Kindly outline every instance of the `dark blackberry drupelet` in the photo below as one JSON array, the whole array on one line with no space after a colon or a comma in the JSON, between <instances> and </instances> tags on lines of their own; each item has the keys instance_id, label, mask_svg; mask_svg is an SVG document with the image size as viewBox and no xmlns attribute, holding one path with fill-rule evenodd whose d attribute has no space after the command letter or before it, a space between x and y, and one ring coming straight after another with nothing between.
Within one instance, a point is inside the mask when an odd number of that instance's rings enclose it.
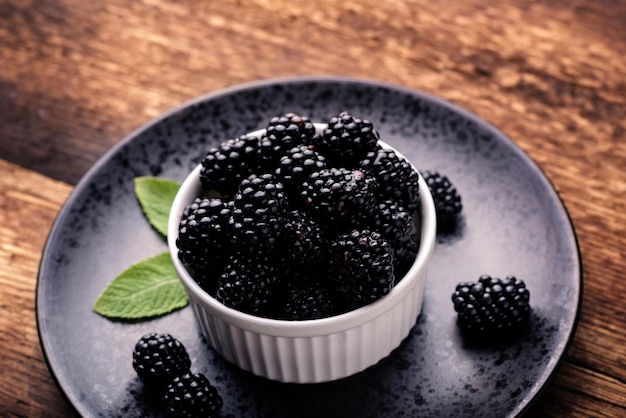
<instances>
[{"instance_id":1,"label":"dark blackberry drupelet","mask_svg":"<svg viewBox=\"0 0 626 418\"><path fill-rule=\"evenodd\" d=\"M315 128L312 122L305 116L294 113L288 113L284 115L275 117L271 119L259 143L259 152L262 166L269 170L273 170L282 155L289 150L298 145L311 143L312 139L315 134Z\"/></svg>"},{"instance_id":2,"label":"dark blackberry drupelet","mask_svg":"<svg viewBox=\"0 0 626 418\"><path fill-rule=\"evenodd\" d=\"M446 223L455 219L462 210L462 202L461 197L457 190L446 176L436 171L424 171L422 175L430 191L434 201L438 223Z\"/></svg>"},{"instance_id":3,"label":"dark blackberry drupelet","mask_svg":"<svg viewBox=\"0 0 626 418\"><path fill-rule=\"evenodd\" d=\"M169 417L176 418L187 418L210 417L216 415L223 405L223 400L219 394L216 387L212 386L204 374L197 373L187 373L176 378L168 385L164 398L167 413Z\"/></svg>"},{"instance_id":4,"label":"dark blackberry drupelet","mask_svg":"<svg viewBox=\"0 0 626 418\"><path fill-rule=\"evenodd\" d=\"M301 280L294 280L287 285L281 303L281 311L278 317L290 320L305 320L318 319L330 316L335 313L336 301L336 297L323 280L319 278L308 278Z\"/></svg>"},{"instance_id":5,"label":"dark blackberry drupelet","mask_svg":"<svg viewBox=\"0 0 626 418\"><path fill-rule=\"evenodd\" d=\"M292 148L282 155L278 163L278 167L275 172L276 176L285 186L289 197L293 198L297 198L302 184L313 172L318 171L326 167L326 159L321 155L310 145L303 144Z\"/></svg>"},{"instance_id":6,"label":"dark blackberry drupelet","mask_svg":"<svg viewBox=\"0 0 626 418\"><path fill-rule=\"evenodd\" d=\"M319 152L326 156L333 164L350 167L356 167L359 161L366 156L368 152L375 151L379 137L378 133L374 128L372 123L368 120L361 119L353 116L347 112L343 112L330 120L322 135L321 140L317 141L316 148L319 148Z\"/></svg>"},{"instance_id":7,"label":"dark blackberry drupelet","mask_svg":"<svg viewBox=\"0 0 626 418\"><path fill-rule=\"evenodd\" d=\"M237 310L259 316L265 316L266 306L271 299L279 279L279 272L270 259L238 254L231 259L219 279L219 284L216 295L216 299L225 305Z\"/></svg>"},{"instance_id":8,"label":"dark blackberry drupelet","mask_svg":"<svg viewBox=\"0 0 626 418\"><path fill-rule=\"evenodd\" d=\"M292 264L310 267L318 267L325 264L327 259L326 254L326 243L322 228L318 222L305 212L297 210L292 210L289 214L285 221L282 233L281 241L285 262Z\"/></svg>"},{"instance_id":9,"label":"dark blackberry drupelet","mask_svg":"<svg viewBox=\"0 0 626 418\"><path fill-rule=\"evenodd\" d=\"M215 285L215 274L221 270L228 259L231 247L230 233L228 224L232 213L232 203L216 198L198 198L184 210L179 227L179 233L176 243L179 259L192 270L194 278L203 288L211 293Z\"/></svg>"},{"instance_id":10,"label":"dark blackberry drupelet","mask_svg":"<svg viewBox=\"0 0 626 418\"><path fill-rule=\"evenodd\" d=\"M520 328L528 322L531 310L529 302L530 294L523 281L517 279L513 276L508 276L503 280L486 275L482 275L477 282L463 282L458 284L452 296L454 308L457 313L457 322L460 328L469 335L480 336L489 336L506 335Z\"/></svg>"},{"instance_id":11,"label":"dark blackberry drupelet","mask_svg":"<svg viewBox=\"0 0 626 418\"><path fill-rule=\"evenodd\" d=\"M350 233L343 234L330 242L331 262L333 269L333 279L336 290L356 307L361 306L374 301L389 293L395 282L395 278L393 266L393 254L390 245L378 232L367 230L354 230Z\"/></svg>"},{"instance_id":12,"label":"dark blackberry drupelet","mask_svg":"<svg viewBox=\"0 0 626 418\"><path fill-rule=\"evenodd\" d=\"M243 135L237 138L226 140L216 147L211 148L204 157L201 163L202 167L200 173L200 177L203 187L206 191L214 190L224 197L232 197L237 189L240 181L252 173L257 171L259 166L259 140L256 136L248 135Z\"/></svg>"},{"instance_id":13,"label":"dark blackberry drupelet","mask_svg":"<svg viewBox=\"0 0 626 418\"><path fill-rule=\"evenodd\" d=\"M231 240L234 246L247 254L267 254L275 250L281 236L285 218L288 213L288 205L283 190L283 184L278 182L272 174L255 175L253 174L242 181L234 200L234 207L229 223L229 228L231 232Z\"/></svg>"},{"instance_id":14,"label":"dark blackberry drupelet","mask_svg":"<svg viewBox=\"0 0 626 418\"><path fill-rule=\"evenodd\" d=\"M410 212L391 199L387 199L378 203L377 208L372 217L370 224L372 229L380 232L385 239L389 242L393 249L394 261L394 269L396 281L400 280L407 272L415 260L419 247L419 242L415 222Z\"/></svg>"},{"instance_id":15,"label":"dark blackberry drupelet","mask_svg":"<svg viewBox=\"0 0 626 418\"><path fill-rule=\"evenodd\" d=\"M377 196L381 199L393 199L408 210L413 211L418 208L420 203L419 196L419 174L406 159L398 155L395 151L380 147L374 151L370 152L361 160L360 165L362 169L371 171L378 182Z\"/></svg>"},{"instance_id":16,"label":"dark blackberry drupelet","mask_svg":"<svg viewBox=\"0 0 626 418\"><path fill-rule=\"evenodd\" d=\"M150 333L142 336L135 346L133 353L133 367L139 377L144 383L157 387L165 387L172 379L189 371L191 363L188 353L182 343L169 334Z\"/></svg>"},{"instance_id":17,"label":"dark blackberry drupelet","mask_svg":"<svg viewBox=\"0 0 626 418\"><path fill-rule=\"evenodd\" d=\"M319 222L332 228L341 228L345 230L360 223L374 212L376 202L374 192L377 186L376 179L364 171L355 169L337 168L333 167L315 172L303 183L300 197L304 204L305 210L312 214Z\"/></svg>"}]
</instances>

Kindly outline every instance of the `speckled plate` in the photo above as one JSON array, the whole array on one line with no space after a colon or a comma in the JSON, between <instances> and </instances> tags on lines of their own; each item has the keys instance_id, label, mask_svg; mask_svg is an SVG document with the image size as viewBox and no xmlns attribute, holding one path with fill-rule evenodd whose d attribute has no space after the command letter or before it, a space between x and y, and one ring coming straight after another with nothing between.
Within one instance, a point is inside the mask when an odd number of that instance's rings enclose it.
<instances>
[{"instance_id":1,"label":"speckled plate","mask_svg":"<svg viewBox=\"0 0 626 418\"><path fill-rule=\"evenodd\" d=\"M225 399L222 416L282 417L519 416L525 412L554 375L574 334L580 307L582 287L581 262L575 232L561 200L541 170L506 136L468 111L426 94L398 86L345 78L296 78L265 81L239 86L203 96L169 112L129 135L105 156L82 178L60 213L50 233L41 263L37 291L37 317L42 347L54 377L72 405L84 416L159 417L157 401L144 391L131 366L131 351L140 336L151 331L169 332L182 341L190 353L194 370L203 371ZM208 145L263 127L271 117L293 110L316 121L324 121L344 110L374 122L383 139L409 158L420 170L435 169L448 175L463 195L464 213L454 229L440 232L428 279L423 311L411 334L387 359L359 374L340 381L313 385L283 384L258 378L231 365L213 352L202 339L190 308L147 322L127 323L110 321L92 312L94 301L112 279L131 264L168 249L165 243L144 219L133 192L133 178L146 174L182 180L198 162ZM474 346L460 337L450 297L458 281L475 280L484 273L502 277L511 273L524 280L531 291L532 319L529 332L515 340L489 346Z\"/></svg>"}]
</instances>

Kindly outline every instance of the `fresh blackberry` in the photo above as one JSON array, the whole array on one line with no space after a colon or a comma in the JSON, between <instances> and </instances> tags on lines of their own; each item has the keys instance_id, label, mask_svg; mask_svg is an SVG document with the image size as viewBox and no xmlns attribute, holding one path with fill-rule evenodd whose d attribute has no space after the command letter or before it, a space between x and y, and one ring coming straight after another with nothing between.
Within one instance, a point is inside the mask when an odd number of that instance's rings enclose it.
<instances>
[{"instance_id":1,"label":"fresh blackberry","mask_svg":"<svg viewBox=\"0 0 626 418\"><path fill-rule=\"evenodd\" d=\"M454 308L457 313L457 322L460 328L469 335L481 336L490 336L505 335L517 329L526 324L529 318L531 309L529 304L530 294L523 281L517 279L513 276L508 276L503 280L486 275L482 275L477 282L463 282L458 284L452 296Z\"/></svg>"},{"instance_id":2,"label":"fresh blackberry","mask_svg":"<svg viewBox=\"0 0 626 418\"><path fill-rule=\"evenodd\" d=\"M369 152L366 156L359 164L362 169L371 171L378 181L378 185L377 194L381 199L390 198L396 201L408 210L413 211L419 207L419 175L408 161L392 150L380 147L373 151Z\"/></svg>"},{"instance_id":3,"label":"fresh blackberry","mask_svg":"<svg viewBox=\"0 0 626 418\"><path fill-rule=\"evenodd\" d=\"M167 414L173 418L186 418L209 417L216 415L223 405L223 400L219 394L216 387L211 384L204 374L197 373L187 373L177 377L168 385L164 398Z\"/></svg>"},{"instance_id":4,"label":"fresh blackberry","mask_svg":"<svg viewBox=\"0 0 626 418\"><path fill-rule=\"evenodd\" d=\"M350 233L344 234L331 241L330 247L331 255L331 264L333 268L333 278L336 289L356 307L361 306L374 301L389 293L395 282L392 250L388 242L378 232L367 230L354 230Z\"/></svg>"},{"instance_id":5,"label":"fresh blackberry","mask_svg":"<svg viewBox=\"0 0 626 418\"><path fill-rule=\"evenodd\" d=\"M434 201L437 217L439 223L446 223L455 219L462 210L462 200L460 195L454 186L446 176L436 171L424 171L422 175L430 191Z\"/></svg>"},{"instance_id":6,"label":"fresh blackberry","mask_svg":"<svg viewBox=\"0 0 626 418\"><path fill-rule=\"evenodd\" d=\"M315 134L315 128L313 124L307 117L299 115L295 113L287 113L287 114L272 118L266 128L265 132L262 136L259 145L259 151L263 167L273 169L280 158L286 152L297 145L309 143Z\"/></svg>"},{"instance_id":7,"label":"fresh blackberry","mask_svg":"<svg viewBox=\"0 0 626 418\"><path fill-rule=\"evenodd\" d=\"M142 336L135 346L133 353L133 367L141 380L148 384L158 387L163 387L170 381L177 376L187 373L189 371L191 363L188 353L182 343L169 334L150 333Z\"/></svg>"},{"instance_id":8,"label":"fresh blackberry","mask_svg":"<svg viewBox=\"0 0 626 418\"><path fill-rule=\"evenodd\" d=\"M326 167L326 161L324 157L314 150L313 146L302 144L288 150L280 159L275 173L277 177L285 186L292 196L299 193L300 186L313 172L318 171Z\"/></svg>"},{"instance_id":9,"label":"fresh blackberry","mask_svg":"<svg viewBox=\"0 0 626 418\"><path fill-rule=\"evenodd\" d=\"M274 217L283 217L288 211L288 207L284 191L284 187L282 183L278 181L274 175L268 173L259 175L253 174L242 180L236 193L234 199L234 208L240 210L246 216L251 216L259 220L264 220Z\"/></svg>"},{"instance_id":10,"label":"fresh blackberry","mask_svg":"<svg viewBox=\"0 0 626 418\"><path fill-rule=\"evenodd\" d=\"M300 197L307 211L308 211L321 222L330 223L334 227L340 226L346 229L370 215L375 208L375 191L377 184L376 179L364 171L355 169L337 168L333 167L315 172L303 183Z\"/></svg>"},{"instance_id":11,"label":"fresh blackberry","mask_svg":"<svg viewBox=\"0 0 626 418\"><path fill-rule=\"evenodd\" d=\"M202 167L200 173L200 178L204 189L208 191L213 190L226 197L232 197L234 194L241 180L257 170L259 166L259 158L258 153L259 145L259 141L256 136L248 135L243 135L237 138L226 140L219 145L210 149L201 162Z\"/></svg>"},{"instance_id":12,"label":"fresh blackberry","mask_svg":"<svg viewBox=\"0 0 626 418\"><path fill-rule=\"evenodd\" d=\"M387 199L378 203L377 208L370 223L371 228L381 233L384 238L389 242L393 249L394 261L394 270L397 280L401 279L413 263L418 252L419 244L415 222L410 212L391 199Z\"/></svg>"},{"instance_id":13,"label":"fresh blackberry","mask_svg":"<svg viewBox=\"0 0 626 418\"><path fill-rule=\"evenodd\" d=\"M328 287L320 279L314 278L315 279L295 280L289 283L282 299L280 317L289 320L307 320L318 319L330 316L334 313L336 302L336 298Z\"/></svg>"},{"instance_id":14,"label":"fresh blackberry","mask_svg":"<svg viewBox=\"0 0 626 418\"><path fill-rule=\"evenodd\" d=\"M347 112L342 112L338 116L332 117L327 126L323 131L322 137L317 146L320 152L325 155L328 159L334 163L353 167L371 151L375 150L379 139L379 135L369 120L360 119L351 115Z\"/></svg>"},{"instance_id":15,"label":"fresh blackberry","mask_svg":"<svg viewBox=\"0 0 626 418\"><path fill-rule=\"evenodd\" d=\"M272 261L264 257L261 258L239 254L232 258L219 279L219 284L216 295L216 299L225 305L237 310L259 316L264 316L265 307L271 299L279 278L279 273Z\"/></svg>"},{"instance_id":16,"label":"fresh blackberry","mask_svg":"<svg viewBox=\"0 0 626 418\"><path fill-rule=\"evenodd\" d=\"M308 213L297 210L293 210L286 219L284 225L282 233L282 245L284 249L284 260L289 263L307 266L319 266L325 264L326 260L325 251L325 241L322 227Z\"/></svg>"},{"instance_id":17,"label":"fresh blackberry","mask_svg":"<svg viewBox=\"0 0 626 418\"><path fill-rule=\"evenodd\" d=\"M231 240L233 247L239 251L248 255L259 254L267 255L278 249L283 229L283 224L282 219L276 218L270 218L266 220L258 220L253 217L245 215L241 210L235 209L229 221L229 229L232 233Z\"/></svg>"},{"instance_id":18,"label":"fresh blackberry","mask_svg":"<svg viewBox=\"0 0 626 418\"><path fill-rule=\"evenodd\" d=\"M242 181L234 200L234 207L229 223L229 228L231 232L231 242L241 251L251 254L261 253L267 254L275 250L283 229L284 219L288 212L288 208L284 193L282 184L278 182L272 174L264 174L259 176L253 175Z\"/></svg>"},{"instance_id":19,"label":"fresh blackberry","mask_svg":"<svg viewBox=\"0 0 626 418\"><path fill-rule=\"evenodd\" d=\"M192 204L185 208L179 226L179 233L176 243L179 259L192 270L194 277L205 290L209 291L214 285L214 274L220 271L228 259L231 247L230 234L228 223L232 212L232 203L216 198L196 198Z\"/></svg>"}]
</instances>

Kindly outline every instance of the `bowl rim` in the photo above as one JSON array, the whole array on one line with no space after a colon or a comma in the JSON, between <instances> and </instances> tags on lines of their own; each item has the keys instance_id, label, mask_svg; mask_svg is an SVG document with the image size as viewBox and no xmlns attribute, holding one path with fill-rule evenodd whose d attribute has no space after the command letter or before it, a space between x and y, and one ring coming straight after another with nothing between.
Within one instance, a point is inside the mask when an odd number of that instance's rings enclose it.
<instances>
[{"instance_id":1,"label":"bowl rim","mask_svg":"<svg viewBox=\"0 0 626 418\"><path fill-rule=\"evenodd\" d=\"M176 245L179 224L183 210L198 196L201 189L200 174L201 164L197 165L184 180L175 197L169 213L167 240L170 256L181 281L185 287L192 303L199 303L201 307L230 324L249 331L268 335L290 337L313 337L343 332L366 323L392 309L398 302L411 293L412 289L417 285L416 281L425 280L425 273L436 242L436 216L434 202L425 180L413 164L394 148L380 139L381 146L392 149L399 156L406 159L419 175L419 186L421 226L420 245L416 259L406 274L388 294L376 301L353 310L329 317L309 320L295 320L276 319L257 316L236 310L221 303L200 287L177 256L178 249ZM260 136L265 130L260 129L247 134ZM317 130L327 124L315 123Z\"/></svg>"}]
</instances>

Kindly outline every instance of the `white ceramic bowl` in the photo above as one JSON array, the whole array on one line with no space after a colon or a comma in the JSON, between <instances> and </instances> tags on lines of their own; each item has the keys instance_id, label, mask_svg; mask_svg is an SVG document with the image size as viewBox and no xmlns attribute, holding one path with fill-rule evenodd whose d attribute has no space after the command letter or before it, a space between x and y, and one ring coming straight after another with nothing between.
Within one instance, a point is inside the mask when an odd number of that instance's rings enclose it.
<instances>
[{"instance_id":1,"label":"white ceramic bowl","mask_svg":"<svg viewBox=\"0 0 626 418\"><path fill-rule=\"evenodd\" d=\"M435 243L436 227L436 217L433 201L426 184L420 175L420 188L421 209L417 215L420 238L420 246L416 260L402 280L384 297L368 305L346 313L322 319L299 321L277 320L250 315L225 306L207 293L198 285L177 257L176 241L182 212L201 192L198 165L183 183L172 205L168 227L168 245L174 265L188 293L192 309L204 335L212 347L227 360L256 375L283 382L306 383L317 383L348 377L373 365L385 357L402 342L415 324L422 307L427 269ZM254 135L259 135L264 131L255 131Z\"/></svg>"}]
</instances>

